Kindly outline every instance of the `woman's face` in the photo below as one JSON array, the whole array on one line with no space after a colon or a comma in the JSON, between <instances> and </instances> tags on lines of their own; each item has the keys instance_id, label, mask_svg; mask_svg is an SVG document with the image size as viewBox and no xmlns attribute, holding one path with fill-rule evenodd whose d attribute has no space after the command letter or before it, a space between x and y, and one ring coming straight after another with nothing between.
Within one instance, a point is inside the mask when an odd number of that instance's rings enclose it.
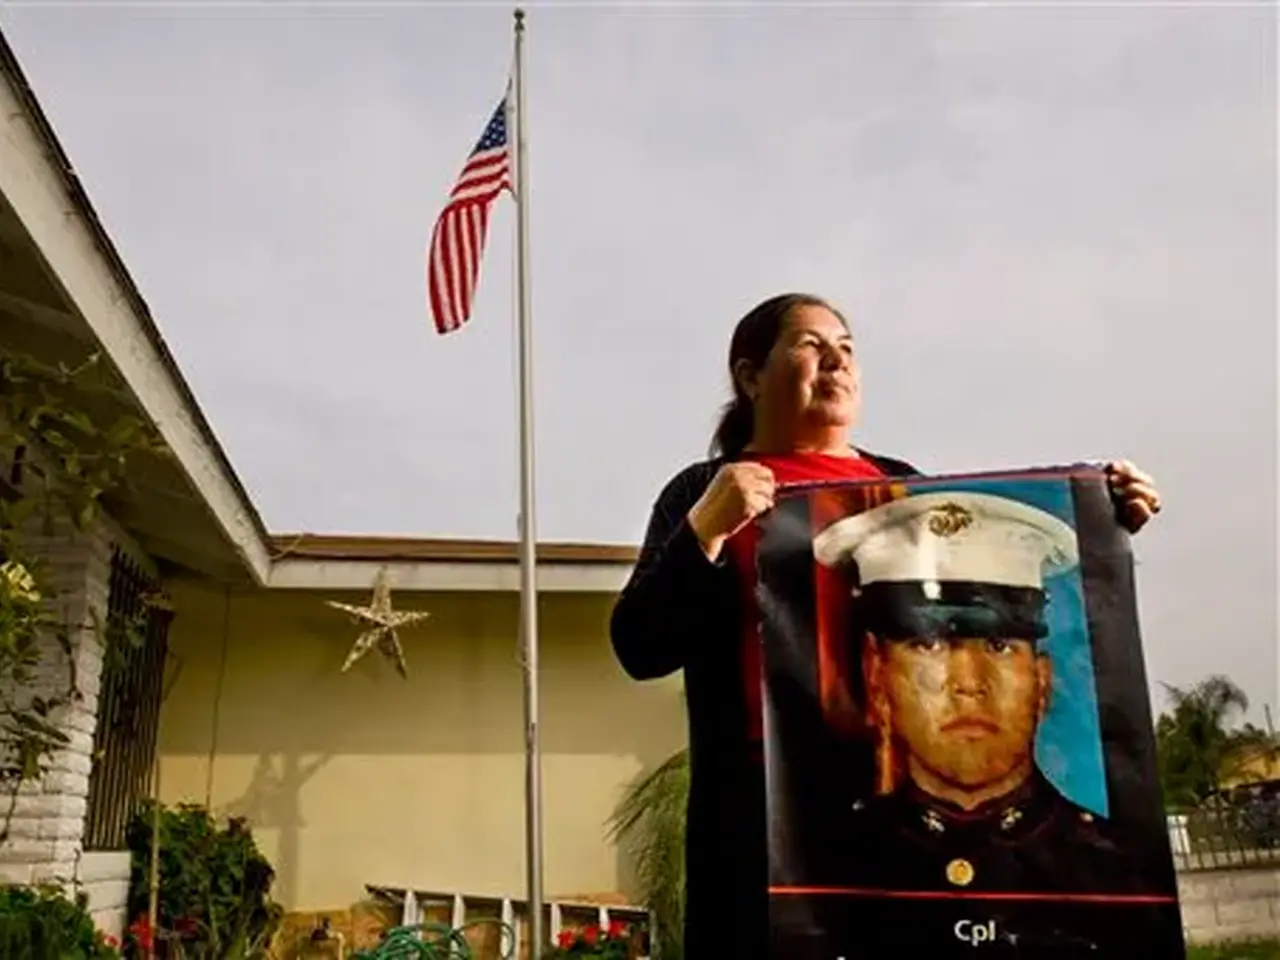
<instances>
[{"instance_id":1,"label":"woman's face","mask_svg":"<svg viewBox=\"0 0 1280 960\"><path fill-rule=\"evenodd\" d=\"M857 418L860 396L859 374L852 338L840 319L827 308L805 305L795 310L786 322L762 369L748 377L744 387L752 400L759 420L796 423L818 428L851 427Z\"/></svg>"}]
</instances>

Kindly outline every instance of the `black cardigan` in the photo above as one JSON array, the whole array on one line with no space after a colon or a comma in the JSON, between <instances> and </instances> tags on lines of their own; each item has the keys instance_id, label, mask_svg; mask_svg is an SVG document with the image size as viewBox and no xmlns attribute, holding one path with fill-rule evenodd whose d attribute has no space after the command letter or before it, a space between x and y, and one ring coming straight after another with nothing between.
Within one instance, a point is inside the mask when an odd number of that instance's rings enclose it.
<instances>
[{"instance_id":1,"label":"black cardigan","mask_svg":"<svg viewBox=\"0 0 1280 960\"><path fill-rule=\"evenodd\" d=\"M685 960L713 960L764 957L767 932L767 863L763 767L751 756L746 734L748 717L742 682L740 588L730 563L708 561L685 517L726 459L720 458L692 464L669 481L655 503L638 561L614 608L610 624L612 646L624 670L635 679L652 679L684 669L691 763L691 777L686 844L686 883ZM899 477L919 474L906 462L859 451L888 476Z\"/></svg>"}]
</instances>

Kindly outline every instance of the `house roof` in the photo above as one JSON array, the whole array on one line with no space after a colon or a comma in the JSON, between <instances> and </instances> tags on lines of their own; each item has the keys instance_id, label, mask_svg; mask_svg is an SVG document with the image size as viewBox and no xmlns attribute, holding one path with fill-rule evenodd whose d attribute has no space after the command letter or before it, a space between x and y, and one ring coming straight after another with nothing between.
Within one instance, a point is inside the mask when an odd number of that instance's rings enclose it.
<instances>
[{"instance_id":1,"label":"house roof","mask_svg":"<svg viewBox=\"0 0 1280 960\"><path fill-rule=\"evenodd\" d=\"M272 535L270 541L275 559L291 558L321 560L399 562L440 561L462 563L518 562L519 544L509 541L383 537L300 533ZM536 553L539 563L578 564L633 564L639 554L634 546L562 542L537 544Z\"/></svg>"},{"instance_id":2,"label":"house roof","mask_svg":"<svg viewBox=\"0 0 1280 960\"><path fill-rule=\"evenodd\" d=\"M0 31L0 254L7 267L0 289L0 343L56 359L83 356L86 348L103 352L140 413L156 427L172 455L139 466L135 494L120 496L109 505L111 512L146 552L177 568L226 580L248 579L260 585L294 587L367 586L382 565L399 568L392 577L402 589L516 589L517 545L507 542L304 534L270 535L170 351L146 303L100 219L6 38ZM543 565L557 567L547 589L615 590L636 556L633 547L587 544L540 544L537 549L541 590Z\"/></svg>"}]
</instances>

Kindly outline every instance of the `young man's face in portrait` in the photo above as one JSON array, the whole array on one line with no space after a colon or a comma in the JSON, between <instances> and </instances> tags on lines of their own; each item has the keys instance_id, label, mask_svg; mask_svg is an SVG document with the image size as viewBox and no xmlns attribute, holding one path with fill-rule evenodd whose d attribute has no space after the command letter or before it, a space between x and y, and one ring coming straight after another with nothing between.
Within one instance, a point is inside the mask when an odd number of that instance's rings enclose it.
<instances>
[{"instance_id":1,"label":"young man's face in portrait","mask_svg":"<svg viewBox=\"0 0 1280 960\"><path fill-rule=\"evenodd\" d=\"M868 686L879 689L892 733L905 752L907 772L921 789L967 809L1017 788L1032 773L1035 732L1047 705L1051 676L1049 657L1037 653L1034 642L1020 639L921 637L885 642L873 638L869 646Z\"/></svg>"}]
</instances>

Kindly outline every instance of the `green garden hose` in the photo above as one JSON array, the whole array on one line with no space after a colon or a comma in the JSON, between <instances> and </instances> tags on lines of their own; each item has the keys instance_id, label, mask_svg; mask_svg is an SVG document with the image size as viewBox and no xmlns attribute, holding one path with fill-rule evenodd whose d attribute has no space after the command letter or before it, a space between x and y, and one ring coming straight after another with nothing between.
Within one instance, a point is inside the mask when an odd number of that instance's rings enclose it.
<instances>
[{"instance_id":1,"label":"green garden hose","mask_svg":"<svg viewBox=\"0 0 1280 960\"><path fill-rule=\"evenodd\" d=\"M500 935L499 960L511 960L514 954L516 937L514 928L498 919L484 918L468 922L456 929L446 924L429 922L392 928L387 931L382 942L372 950L353 952L350 960L474 960L475 955L466 937L467 931L486 926L497 927Z\"/></svg>"}]
</instances>

